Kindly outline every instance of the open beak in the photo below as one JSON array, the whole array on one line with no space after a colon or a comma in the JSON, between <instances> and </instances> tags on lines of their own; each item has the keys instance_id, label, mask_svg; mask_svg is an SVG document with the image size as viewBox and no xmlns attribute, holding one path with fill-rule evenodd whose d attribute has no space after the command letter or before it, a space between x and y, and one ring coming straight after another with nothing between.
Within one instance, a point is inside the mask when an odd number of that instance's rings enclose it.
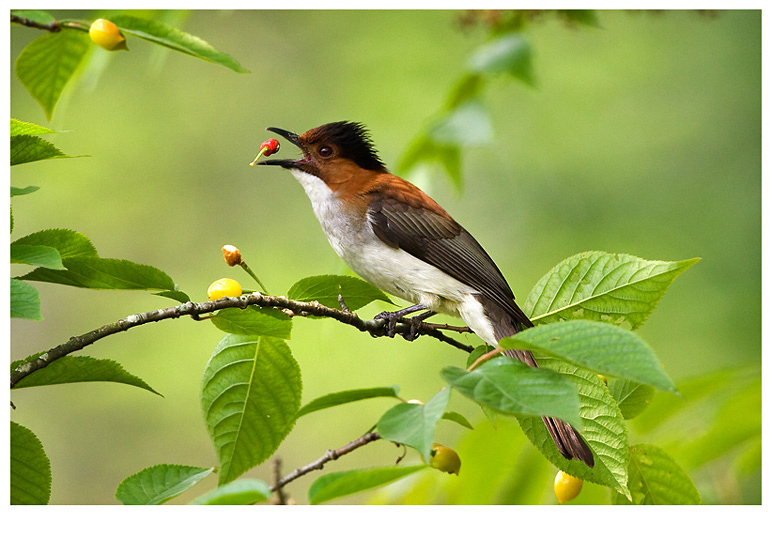
<instances>
[{"instance_id":1,"label":"open beak","mask_svg":"<svg viewBox=\"0 0 772 539\"><path fill-rule=\"evenodd\" d=\"M269 127L265 130L273 132L283 137L288 141L302 150L305 156L305 151L302 145L300 144L298 135L292 132L276 127ZM298 168L298 164L303 158L297 160L287 159L270 159L263 161L258 161L256 165L276 165L285 168Z\"/></svg>"}]
</instances>

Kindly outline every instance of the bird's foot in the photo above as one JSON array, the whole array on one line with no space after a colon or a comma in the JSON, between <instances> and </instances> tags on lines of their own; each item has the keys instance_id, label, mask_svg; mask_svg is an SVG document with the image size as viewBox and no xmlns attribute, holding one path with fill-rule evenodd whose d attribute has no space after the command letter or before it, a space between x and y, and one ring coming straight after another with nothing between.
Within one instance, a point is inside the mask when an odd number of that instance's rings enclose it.
<instances>
[{"instance_id":1,"label":"bird's foot","mask_svg":"<svg viewBox=\"0 0 772 539\"><path fill-rule=\"evenodd\" d=\"M436 313L427 310L426 312L406 319L405 315L418 311L427 309L421 304L417 304L410 307L395 312L385 311L375 316L375 319L386 320L386 336L393 338L396 333L396 326L398 322L404 322L409 324L410 328L404 338L409 341L415 340L419 335L420 326L422 321Z\"/></svg>"}]
</instances>

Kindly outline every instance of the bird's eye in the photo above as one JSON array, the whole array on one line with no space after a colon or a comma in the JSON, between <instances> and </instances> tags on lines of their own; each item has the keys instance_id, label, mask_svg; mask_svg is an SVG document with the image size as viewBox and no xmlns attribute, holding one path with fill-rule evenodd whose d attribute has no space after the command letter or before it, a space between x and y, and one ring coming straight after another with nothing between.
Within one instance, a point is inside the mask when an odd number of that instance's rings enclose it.
<instances>
[{"instance_id":1,"label":"bird's eye","mask_svg":"<svg viewBox=\"0 0 772 539\"><path fill-rule=\"evenodd\" d=\"M332 148L328 146L322 146L319 150L319 155L323 157L328 157L332 156L333 152Z\"/></svg>"}]
</instances>

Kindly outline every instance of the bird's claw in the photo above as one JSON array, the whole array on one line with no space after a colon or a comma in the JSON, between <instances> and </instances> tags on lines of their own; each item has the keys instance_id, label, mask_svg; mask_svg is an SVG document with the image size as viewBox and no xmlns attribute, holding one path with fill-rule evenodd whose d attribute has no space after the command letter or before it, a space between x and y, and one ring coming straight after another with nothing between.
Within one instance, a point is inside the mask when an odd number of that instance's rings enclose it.
<instances>
[{"instance_id":1,"label":"bird's claw","mask_svg":"<svg viewBox=\"0 0 772 539\"><path fill-rule=\"evenodd\" d=\"M375 316L375 319L380 320L385 320L386 324L385 323L386 336L393 338L396 333L396 325L398 321L402 318L402 313L396 312L384 311Z\"/></svg>"},{"instance_id":2,"label":"bird's claw","mask_svg":"<svg viewBox=\"0 0 772 539\"><path fill-rule=\"evenodd\" d=\"M421 322L436 313L428 310L423 313L415 315L409 318L405 318L405 314L412 313L426 308L422 305L418 304L395 312L386 311L382 312L375 316L375 319L386 320L385 329L387 337L393 338L397 333L396 329L398 321L409 324L409 329L407 333L402 335L405 340L412 341L416 339L420 334Z\"/></svg>"}]
</instances>

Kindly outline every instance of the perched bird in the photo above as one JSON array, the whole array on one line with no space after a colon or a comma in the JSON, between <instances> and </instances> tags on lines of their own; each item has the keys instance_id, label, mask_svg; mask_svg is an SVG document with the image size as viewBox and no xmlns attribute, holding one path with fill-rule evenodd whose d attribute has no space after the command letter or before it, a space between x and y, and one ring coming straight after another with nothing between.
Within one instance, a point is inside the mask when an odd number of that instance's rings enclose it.
<instances>
[{"instance_id":1,"label":"perched bird","mask_svg":"<svg viewBox=\"0 0 772 539\"><path fill-rule=\"evenodd\" d=\"M332 247L354 272L377 287L415 305L396 313L400 315L426 310L418 316L421 320L434 313L443 313L459 317L485 342L494 346L502 339L533 325L515 302L514 295L499 269L479 243L436 202L414 185L390 173L379 157L365 127L358 123L343 121L322 125L299 135L273 126L266 129L281 136L302 150L300 159L270 159L257 164L280 166L289 170L302 185L311 201L315 213ZM560 453L567 459L577 459L592 467L595 461L591 450L575 429L560 419L544 417L544 422ZM533 367L537 365L531 352L522 350L505 350L505 355L516 358Z\"/></svg>"}]
</instances>

